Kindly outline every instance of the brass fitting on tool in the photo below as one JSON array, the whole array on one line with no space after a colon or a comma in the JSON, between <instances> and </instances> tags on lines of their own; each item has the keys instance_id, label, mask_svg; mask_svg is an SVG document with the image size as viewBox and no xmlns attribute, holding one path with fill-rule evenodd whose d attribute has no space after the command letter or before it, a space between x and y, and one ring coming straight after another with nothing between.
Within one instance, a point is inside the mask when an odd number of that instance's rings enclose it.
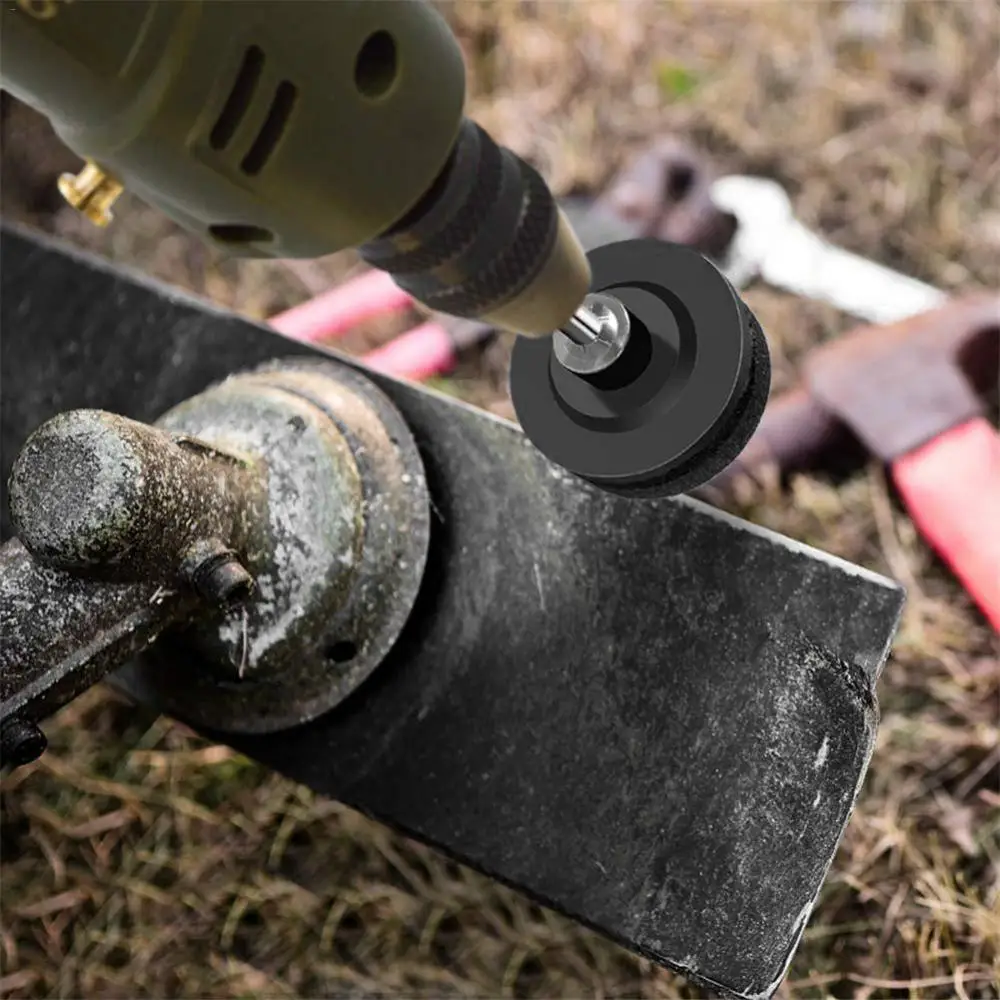
<instances>
[{"instance_id":1,"label":"brass fitting on tool","mask_svg":"<svg viewBox=\"0 0 1000 1000\"><path fill-rule=\"evenodd\" d=\"M58 189L68 204L79 211L94 224L102 228L107 227L113 219L112 207L124 190L123 184L90 160L78 174L63 173L58 180Z\"/></svg>"}]
</instances>

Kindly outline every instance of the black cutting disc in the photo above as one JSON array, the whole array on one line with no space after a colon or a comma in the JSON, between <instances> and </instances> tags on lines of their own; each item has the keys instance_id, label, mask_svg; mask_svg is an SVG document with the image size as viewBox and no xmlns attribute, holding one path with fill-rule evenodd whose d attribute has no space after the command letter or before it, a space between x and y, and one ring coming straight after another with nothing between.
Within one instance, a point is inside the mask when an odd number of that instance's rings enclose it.
<instances>
[{"instance_id":1,"label":"black cutting disc","mask_svg":"<svg viewBox=\"0 0 1000 1000\"><path fill-rule=\"evenodd\" d=\"M552 338L518 338L511 358L510 395L523 430L534 445L554 463L606 490L624 495L655 497L684 493L712 479L736 458L759 423L770 389L770 361L765 338L754 316L721 272L701 254L687 247L652 239L637 239L599 247L588 255L592 270L591 290L610 293L626 306L633 322L629 346L616 365L593 377L579 377L561 366L552 351Z\"/></svg>"}]
</instances>

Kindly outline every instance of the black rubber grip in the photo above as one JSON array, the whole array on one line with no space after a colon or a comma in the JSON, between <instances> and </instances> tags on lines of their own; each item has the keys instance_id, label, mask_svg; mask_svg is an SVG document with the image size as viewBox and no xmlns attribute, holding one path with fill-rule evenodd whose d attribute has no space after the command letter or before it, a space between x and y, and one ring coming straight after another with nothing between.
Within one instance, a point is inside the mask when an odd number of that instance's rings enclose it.
<instances>
[{"instance_id":1,"label":"black rubber grip","mask_svg":"<svg viewBox=\"0 0 1000 1000\"><path fill-rule=\"evenodd\" d=\"M534 169L510 151L501 148L476 124L466 119L462 125L455 148L444 171L418 206L384 235L359 249L364 260L392 275L403 289L430 308L456 316L477 317L512 299L534 279L547 262L557 234L558 208L546 184Z\"/></svg>"}]
</instances>

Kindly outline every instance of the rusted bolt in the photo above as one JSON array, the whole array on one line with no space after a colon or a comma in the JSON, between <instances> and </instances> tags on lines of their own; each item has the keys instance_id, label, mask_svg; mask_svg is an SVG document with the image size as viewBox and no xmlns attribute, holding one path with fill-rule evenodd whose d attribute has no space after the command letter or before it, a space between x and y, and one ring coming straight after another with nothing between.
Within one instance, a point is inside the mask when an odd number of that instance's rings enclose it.
<instances>
[{"instance_id":1,"label":"rusted bolt","mask_svg":"<svg viewBox=\"0 0 1000 1000\"><path fill-rule=\"evenodd\" d=\"M191 548L184 561L186 572L193 586L205 597L214 603L225 606L231 606L242 603L252 595L255 585L254 578L243 565L235 552L215 539L197 543Z\"/></svg>"},{"instance_id":2,"label":"rusted bolt","mask_svg":"<svg viewBox=\"0 0 1000 1000\"><path fill-rule=\"evenodd\" d=\"M254 579L233 554L214 565L207 575L199 575L199 588L205 596L221 604L230 605L243 602L253 593Z\"/></svg>"},{"instance_id":3,"label":"rusted bolt","mask_svg":"<svg viewBox=\"0 0 1000 1000\"><path fill-rule=\"evenodd\" d=\"M47 739L39 727L32 722L15 718L5 723L0 738L0 759L4 765L15 767L23 766L39 758L47 747Z\"/></svg>"}]
</instances>

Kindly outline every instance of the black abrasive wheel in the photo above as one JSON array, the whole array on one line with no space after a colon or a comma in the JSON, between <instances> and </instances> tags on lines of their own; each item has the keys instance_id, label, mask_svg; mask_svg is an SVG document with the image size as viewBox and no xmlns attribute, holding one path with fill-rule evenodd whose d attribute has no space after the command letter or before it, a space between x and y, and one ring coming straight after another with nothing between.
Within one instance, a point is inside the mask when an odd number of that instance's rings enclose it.
<instances>
[{"instance_id":1,"label":"black abrasive wheel","mask_svg":"<svg viewBox=\"0 0 1000 1000\"><path fill-rule=\"evenodd\" d=\"M770 388L770 361L766 341L757 320L721 272L696 250L650 238L605 245L588 254L593 276L591 290L610 294L628 309L631 329L627 351L609 368L593 376L576 375L562 366L553 352L552 338L519 337L513 352L510 380L511 396L519 420L528 438L552 462L609 492L636 497L658 497L684 493L712 479L736 458L760 422Z\"/></svg>"}]
</instances>

